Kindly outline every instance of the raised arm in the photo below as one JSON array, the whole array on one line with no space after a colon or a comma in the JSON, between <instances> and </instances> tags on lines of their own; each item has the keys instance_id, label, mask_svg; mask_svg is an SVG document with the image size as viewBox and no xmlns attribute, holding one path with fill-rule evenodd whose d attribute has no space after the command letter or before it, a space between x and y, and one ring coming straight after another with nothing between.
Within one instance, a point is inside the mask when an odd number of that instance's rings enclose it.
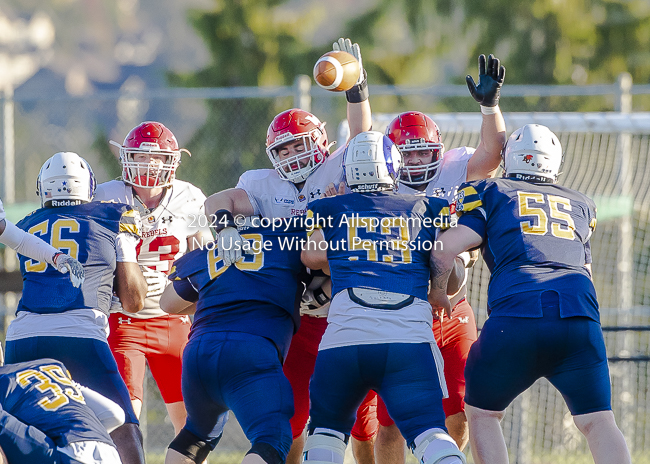
<instances>
[{"instance_id":1,"label":"raised arm","mask_svg":"<svg viewBox=\"0 0 650 464\"><path fill-rule=\"evenodd\" d=\"M347 116L350 132L350 139L362 132L368 131L372 129L371 110L368 97L367 75L363 67L359 45L355 43L353 45L350 39L341 38L333 44L333 49L345 51L353 55L359 63L360 67L360 75L356 85L346 92L347 106Z\"/></svg>"},{"instance_id":2,"label":"raised arm","mask_svg":"<svg viewBox=\"0 0 650 464\"><path fill-rule=\"evenodd\" d=\"M493 177L501 162L501 152L506 140L506 129L504 120L498 104L500 95L500 89L503 83L505 75L505 69L493 55L489 55L486 67L486 59L484 55L479 55L479 82L477 86L470 74L465 78L471 95L481 106L482 119L480 143L468 164L467 181L478 180Z\"/></svg>"}]
</instances>

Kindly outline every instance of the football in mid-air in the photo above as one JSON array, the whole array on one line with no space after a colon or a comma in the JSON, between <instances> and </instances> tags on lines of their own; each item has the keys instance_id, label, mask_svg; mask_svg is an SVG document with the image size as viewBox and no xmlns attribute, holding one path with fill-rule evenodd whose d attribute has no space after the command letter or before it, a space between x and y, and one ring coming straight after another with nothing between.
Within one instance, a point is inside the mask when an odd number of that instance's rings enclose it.
<instances>
[{"instance_id":1,"label":"football in mid-air","mask_svg":"<svg viewBox=\"0 0 650 464\"><path fill-rule=\"evenodd\" d=\"M345 91L350 89L357 83L360 73L360 68L359 63L353 55L344 51L330 51L321 56L314 66L313 73L314 78L318 85L327 90L334 91Z\"/></svg>"}]
</instances>

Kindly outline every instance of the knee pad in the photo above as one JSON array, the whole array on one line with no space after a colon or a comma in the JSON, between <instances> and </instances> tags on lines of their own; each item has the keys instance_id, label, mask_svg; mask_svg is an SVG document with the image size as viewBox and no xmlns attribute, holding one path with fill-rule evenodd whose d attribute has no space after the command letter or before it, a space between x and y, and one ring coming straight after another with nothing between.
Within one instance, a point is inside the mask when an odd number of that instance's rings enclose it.
<instances>
[{"instance_id":1,"label":"knee pad","mask_svg":"<svg viewBox=\"0 0 650 464\"><path fill-rule=\"evenodd\" d=\"M204 441L192 433L183 428L170 444L169 448L187 457L197 464L202 464L205 460L210 452L215 448L221 437L221 434L218 438L208 441Z\"/></svg>"},{"instance_id":2,"label":"knee pad","mask_svg":"<svg viewBox=\"0 0 650 464\"><path fill-rule=\"evenodd\" d=\"M337 431L325 428L315 428L306 439L303 456L303 462L311 464L343 464L346 446L349 437L342 433Z\"/></svg>"},{"instance_id":3,"label":"knee pad","mask_svg":"<svg viewBox=\"0 0 650 464\"><path fill-rule=\"evenodd\" d=\"M261 442L256 442L246 454L256 454L260 456L267 464L284 464L285 460L281 456L279 452L272 446L269 444Z\"/></svg>"},{"instance_id":4,"label":"knee pad","mask_svg":"<svg viewBox=\"0 0 650 464\"><path fill-rule=\"evenodd\" d=\"M444 430L438 428L434 428L426 431L421 434L415 439L412 447L412 451L419 463L426 464L436 464L445 458L450 457L457 457L462 464L466 464L466 457L459 449L456 443Z\"/></svg>"}]
</instances>

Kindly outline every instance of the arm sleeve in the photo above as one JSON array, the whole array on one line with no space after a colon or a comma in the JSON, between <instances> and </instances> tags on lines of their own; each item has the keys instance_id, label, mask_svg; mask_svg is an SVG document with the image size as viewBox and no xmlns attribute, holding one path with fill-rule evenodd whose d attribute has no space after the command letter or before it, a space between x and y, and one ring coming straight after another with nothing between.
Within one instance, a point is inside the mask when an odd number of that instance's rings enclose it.
<instances>
[{"instance_id":1,"label":"arm sleeve","mask_svg":"<svg viewBox=\"0 0 650 464\"><path fill-rule=\"evenodd\" d=\"M198 300L199 294L188 279L181 279L179 280L172 280L173 286L174 284L174 289L178 295L180 297L184 300L189 302L196 303Z\"/></svg>"},{"instance_id":2,"label":"arm sleeve","mask_svg":"<svg viewBox=\"0 0 650 464\"><path fill-rule=\"evenodd\" d=\"M136 238L133 234L122 232L117 235L116 240L116 256L117 262L126 262L137 263L137 246L139 243L139 238Z\"/></svg>"},{"instance_id":3,"label":"arm sleeve","mask_svg":"<svg viewBox=\"0 0 650 464\"><path fill-rule=\"evenodd\" d=\"M59 251L41 239L22 230L6 219L6 224L4 232L0 237L0 242L14 249L17 253L38 261L45 262L54 266L53 257Z\"/></svg>"},{"instance_id":4,"label":"arm sleeve","mask_svg":"<svg viewBox=\"0 0 650 464\"><path fill-rule=\"evenodd\" d=\"M486 222L485 212L482 207L478 207L473 210L462 215L458 220L458 224L468 227L481 236L485 240L486 236L487 220Z\"/></svg>"},{"instance_id":5,"label":"arm sleeve","mask_svg":"<svg viewBox=\"0 0 650 464\"><path fill-rule=\"evenodd\" d=\"M254 182L249 179L248 172L241 175L237 184L235 188L241 189L246 192L254 211L254 215L259 215L261 209L257 198L255 194Z\"/></svg>"},{"instance_id":6,"label":"arm sleeve","mask_svg":"<svg viewBox=\"0 0 650 464\"><path fill-rule=\"evenodd\" d=\"M122 408L116 403L97 392L87 387L78 384L78 386L83 395L87 405L95 414L105 428L110 433L125 422L125 414Z\"/></svg>"}]
</instances>

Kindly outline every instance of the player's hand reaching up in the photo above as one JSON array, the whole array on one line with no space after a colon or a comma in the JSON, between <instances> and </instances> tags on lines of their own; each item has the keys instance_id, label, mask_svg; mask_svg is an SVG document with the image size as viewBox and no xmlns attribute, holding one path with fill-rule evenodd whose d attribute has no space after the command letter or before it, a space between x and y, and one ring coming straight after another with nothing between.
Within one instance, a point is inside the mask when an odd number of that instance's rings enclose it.
<instances>
[{"instance_id":1,"label":"player's hand reaching up","mask_svg":"<svg viewBox=\"0 0 650 464\"><path fill-rule=\"evenodd\" d=\"M356 85L360 84L364 79L364 71L362 63L362 59L359 46L357 43L352 44L351 40L347 38L342 38L338 39L338 41L333 43L333 51L344 51L354 56L359 63L360 75L356 83Z\"/></svg>"},{"instance_id":2,"label":"player's hand reaching up","mask_svg":"<svg viewBox=\"0 0 650 464\"><path fill-rule=\"evenodd\" d=\"M485 55L479 55L479 82L477 86L471 75L466 75L466 81L471 95L479 104L485 107L494 107L498 105L500 94L500 89L504 81L505 73L505 67L500 64L499 59L490 54L487 60L487 68Z\"/></svg>"},{"instance_id":3,"label":"player's hand reaching up","mask_svg":"<svg viewBox=\"0 0 650 464\"><path fill-rule=\"evenodd\" d=\"M53 262L58 271L64 274L70 272L70 279L73 286L77 288L81 286L85 279L85 272L83 267L80 262L68 255L60 252L53 257Z\"/></svg>"},{"instance_id":4,"label":"player's hand reaching up","mask_svg":"<svg viewBox=\"0 0 650 464\"><path fill-rule=\"evenodd\" d=\"M345 194L345 185L344 181L339 183L338 190L334 183L331 183L327 186L325 191L323 195L323 198L332 197L337 195L341 195Z\"/></svg>"}]
</instances>

